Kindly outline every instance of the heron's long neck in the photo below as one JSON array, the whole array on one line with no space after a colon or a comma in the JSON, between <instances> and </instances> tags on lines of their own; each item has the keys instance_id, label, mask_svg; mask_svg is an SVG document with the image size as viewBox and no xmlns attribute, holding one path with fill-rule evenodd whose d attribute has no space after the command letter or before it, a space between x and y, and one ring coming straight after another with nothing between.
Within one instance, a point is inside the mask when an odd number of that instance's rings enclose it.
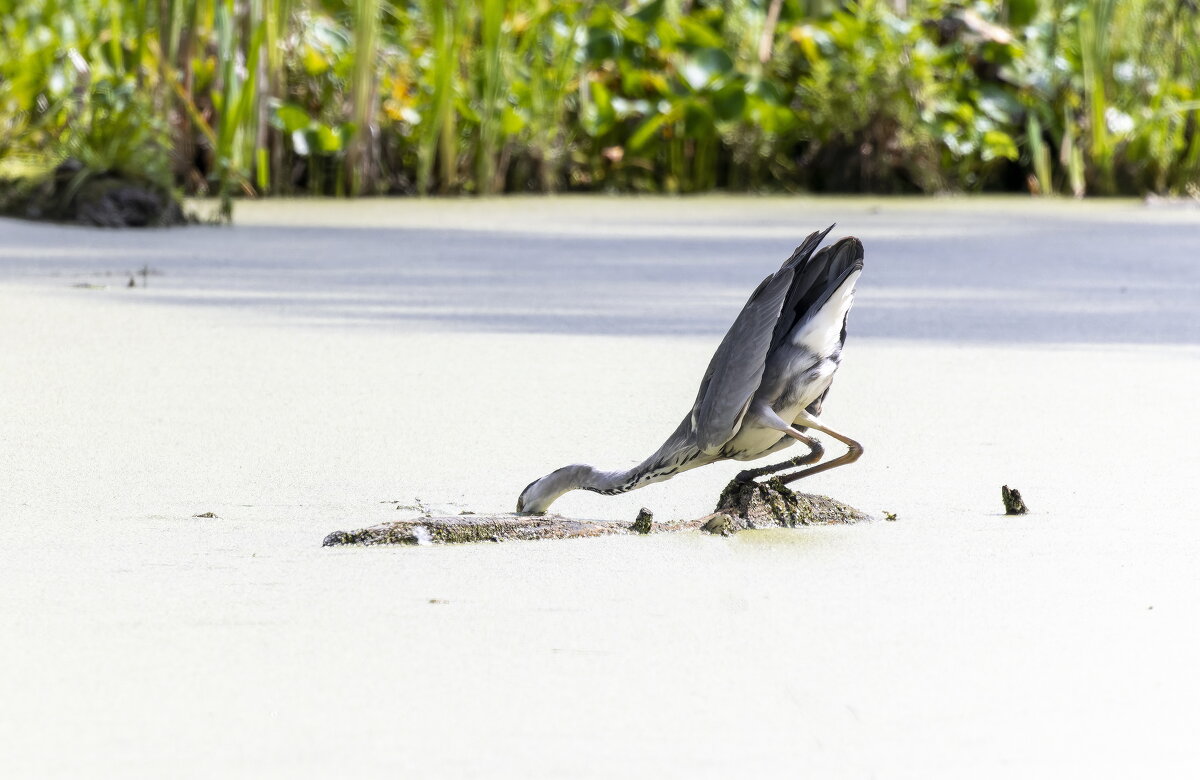
<instances>
[{"instance_id":1,"label":"heron's long neck","mask_svg":"<svg viewBox=\"0 0 1200 780\"><path fill-rule=\"evenodd\" d=\"M711 462L714 458L702 455L692 442L683 434L687 423L686 419L678 431L652 455L634 467L621 471L603 471L588 466L582 468L578 476L579 488L608 495L617 494L669 479L678 473Z\"/></svg>"},{"instance_id":2,"label":"heron's long neck","mask_svg":"<svg viewBox=\"0 0 1200 780\"><path fill-rule=\"evenodd\" d=\"M620 494L636 488L646 484L650 484L650 480L643 479L644 473L641 469L643 464L624 471L604 471L590 467L579 475L577 488L608 495Z\"/></svg>"}]
</instances>

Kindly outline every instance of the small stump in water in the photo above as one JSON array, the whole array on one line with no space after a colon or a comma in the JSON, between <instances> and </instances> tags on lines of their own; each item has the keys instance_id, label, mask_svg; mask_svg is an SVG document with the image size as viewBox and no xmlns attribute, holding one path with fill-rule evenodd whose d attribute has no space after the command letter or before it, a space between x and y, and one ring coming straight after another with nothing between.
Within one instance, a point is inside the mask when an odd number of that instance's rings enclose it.
<instances>
[{"instance_id":1,"label":"small stump in water","mask_svg":"<svg viewBox=\"0 0 1200 780\"><path fill-rule=\"evenodd\" d=\"M1005 515L1019 515L1028 513L1028 509L1021 496L1019 490L1002 485L1002 498L1005 508Z\"/></svg>"},{"instance_id":2,"label":"small stump in water","mask_svg":"<svg viewBox=\"0 0 1200 780\"><path fill-rule=\"evenodd\" d=\"M652 532L653 528L653 513L648 508L641 508L637 517L634 522L630 527L631 531L641 534L648 534Z\"/></svg>"}]
</instances>

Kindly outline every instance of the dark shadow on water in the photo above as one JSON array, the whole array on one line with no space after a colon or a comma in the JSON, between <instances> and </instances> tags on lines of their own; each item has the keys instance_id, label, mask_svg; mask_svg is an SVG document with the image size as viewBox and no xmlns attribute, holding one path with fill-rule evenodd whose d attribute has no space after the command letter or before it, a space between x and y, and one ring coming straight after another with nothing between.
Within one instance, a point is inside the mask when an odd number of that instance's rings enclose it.
<instances>
[{"instance_id":1,"label":"dark shadow on water","mask_svg":"<svg viewBox=\"0 0 1200 780\"><path fill-rule=\"evenodd\" d=\"M162 275L149 277L153 301L186 307L241 307L309 322L439 330L625 335L721 335L753 287L785 258L798 240L751 237L577 235L451 229L282 227L193 228L149 233L57 229L0 221L0 278L87 280L109 271L108 283L118 285L127 272L147 264ZM995 218L972 213L934 219L927 211L908 226L898 218L864 236L868 262L852 317L852 333L862 337L1018 343L1200 343L1200 226L1053 218Z\"/></svg>"}]
</instances>

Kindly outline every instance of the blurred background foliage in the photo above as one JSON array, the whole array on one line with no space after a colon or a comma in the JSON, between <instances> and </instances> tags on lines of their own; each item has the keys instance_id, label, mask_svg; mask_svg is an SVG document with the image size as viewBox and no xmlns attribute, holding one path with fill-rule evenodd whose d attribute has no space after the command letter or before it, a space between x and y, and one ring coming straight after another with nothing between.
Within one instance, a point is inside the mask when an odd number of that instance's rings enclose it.
<instances>
[{"instance_id":1,"label":"blurred background foliage","mask_svg":"<svg viewBox=\"0 0 1200 780\"><path fill-rule=\"evenodd\" d=\"M705 190L857 192L1024 191L1073 194L1196 193L1200 174L1200 19L1196 0L1009 0L1003 3L932 0L627 0L0 0L0 174L32 175L75 157L90 171L124 172L196 195L241 195L546 192L557 191L692 192Z\"/></svg>"}]
</instances>

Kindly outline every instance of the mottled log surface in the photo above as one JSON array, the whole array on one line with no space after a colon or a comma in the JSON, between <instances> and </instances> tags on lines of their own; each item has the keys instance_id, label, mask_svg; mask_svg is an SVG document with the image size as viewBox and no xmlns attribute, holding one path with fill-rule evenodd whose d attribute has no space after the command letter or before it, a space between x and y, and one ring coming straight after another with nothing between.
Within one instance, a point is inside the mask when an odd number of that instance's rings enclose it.
<instances>
[{"instance_id":1,"label":"mottled log surface","mask_svg":"<svg viewBox=\"0 0 1200 780\"><path fill-rule=\"evenodd\" d=\"M390 544L444 544L491 541L580 538L606 535L648 533L682 530L699 527L700 523L655 523L648 520L648 512L642 512L634 523L617 521L577 520L553 514L537 516L508 514L444 516L430 516L386 523L355 531L339 531L329 534L324 541L324 546L356 544L367 545Z\"/></svg>"},{"instance_id":2,"label":"mottled log surface","mask_svg":"<svg viewBox=\"0 0 1200 780\"><path fill-rule=\"evenodd\" d=\"M324 538L323 546L396 544L407 545L444 544L491 541L580 538L606 535L664 533L698 529L727 536L740 530L783 526L845 524L871 519L865 513L828 497L793 492L776 481L760 484L747 484L733 481L723 490L715 513L694 520L654 522L650 510L642 509L633 523L616 521L576 520L553 514L534 516L506 514L442 516L429 516L386 523L354 531L335 531Z\"/></svg>"},{"instance_id":3,"label":"mottled log surface","mask_svg":"<svg viewBox=\"0 0 1200 780\"><path fill-rule=\"evenodd\" d=\"M734 480L727 485L719 498L716 512L706 520L703 530L727 535L740 530L782 526L848 524L871 519L866 513L829 497L794 492L775 479L762 483L744 483Z\"/></svg>"}]
</instances>

